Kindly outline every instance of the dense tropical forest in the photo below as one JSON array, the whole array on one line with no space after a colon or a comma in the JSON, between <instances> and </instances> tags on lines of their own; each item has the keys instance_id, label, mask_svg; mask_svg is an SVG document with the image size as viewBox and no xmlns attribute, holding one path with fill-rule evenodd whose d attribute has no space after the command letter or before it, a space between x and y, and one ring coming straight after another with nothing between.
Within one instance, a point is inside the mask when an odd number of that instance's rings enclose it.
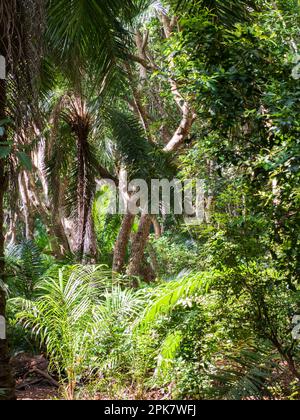
<instances>
[{"instance_id":1,"label":"dense tropical forest","mask_svg":"<svg viewBox=\"0 0 300 420\"><path fill-rule=\"evenodd\" d=\"M300 57L300 0L0 0L0 400L39 399L40 392L49 399L214 400L296 400L300 398ZM186 184L191 192L202 186L183 211L173 197L178 184ZM170 183L169 194L159 190L156 199L142 197L141 191L152 187L155 179Z\"/></svg>"}]
</instances>

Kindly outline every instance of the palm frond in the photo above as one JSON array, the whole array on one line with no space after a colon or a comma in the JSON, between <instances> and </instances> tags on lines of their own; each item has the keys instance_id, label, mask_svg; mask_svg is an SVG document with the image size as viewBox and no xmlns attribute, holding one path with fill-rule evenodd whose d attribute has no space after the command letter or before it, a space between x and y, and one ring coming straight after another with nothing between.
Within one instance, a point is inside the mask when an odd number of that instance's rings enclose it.
<instances>
[{"instance_id":1,"label":"palm frond","mask_svg":"<svg viewBox=\"0 0 300 420\"><path fill-rule=\"evenodd\" d=\"M117 149L121 156L124 165L127 169L131 178L136 178L148 181L155 179L172 178L176 170L169 155L161 151L159 146L149 142L142 127L137 119L132 115L123 113L116 110L111 109L106 111L107 118L110 123L113 137L117 145Z\"/></svg>"},{"instance_id":2,"label":"palm frond","mask_svg":"<svg viewBox=\"0 0 300 420\"><path fill-rule=\"evenodd\" d=\"M275 387L274 377L274 373L278 366L272 359L270 349L261 347L259 348L243 348L240 350L236 349L236 355L229 357L227 361L228 367L219 370L217 374L212 376L216 384L214 390L217 392L216 397L230 400L261 399L263 398L272 399L272 393L271 389Z\"/></svg>"},{"instance_id":3,"label":"palm frond","mask_svg":"<svg viewBox=\"0 0 300 420\"><path fill-rule=\"evenodd\" d=\"M9 289L9 294L12 296L23 296L29 299L33 297L36 291L37 285L41 277L48 267L44 262L40 251L36 245L31 241L25 241L20 244L7 246L5 258L7 266L7 281Z\"/></svg>"},{"instance_id":4,"label":"palm frond","mask_svg":"<svg viewBox=\"0 0 300 420\"><path fill-rule=\"evenodd\" d=\"M187 12L194 12L197 10L206 9L210 11L213 16L221 23L225 26L231 26L236 23L246 21L251 18L251 13L259 8L259 2L255 0L204 0L197 1L197 0L189 1L191 0L174 0L173 3L177 11L184 13Z\"/></svg>"},{"instance_id":5,"label":"palm frond","mask_svg":"<svg viewBox=\"0 0 300 420\"><path fill-rule=\"evenodd\" d=\"M105 80L114 69L119 59L125 56L127 48L130 42L130 35L120 23L121 19L129 22L136 12L136 8L131 0L122 1L116 0L105 2L97 0L92 0L87 2L66 0L49 0L47 6L48 21L47 38L49 47L58 61L64 64L64 70L74 79L80 80L82 73L82 65L87 69L91 66L93 72L98 75L98 80ZM71 68L68 63L72 63Z\"/></svg>"},{"instance_id":6,"label":"palm frond","mask_svg":"<svg viewBox=\"0 0 300 420\"><path fill-rule=\"evenodd\" d=\"M170 372L179 349L182 342L183 336L180 331L171 331L165 339L162 345L159 353L157 367L155 373L155 375L159 377L161 376L166 377L169 372Z\"/></svg>"},{"instance_id":7,"label":"palm frond","mask_svg":"<svg viewBox=\"0 0 300 420\"><path fill-rule=\"evenodd\" d=\"M146 309L141 320L141 326L144 327L150 326L157 317L163 314L169 314L180 300L198 293L206 294L212 282L216 279L219 274L212 272L204 272L202 273L191 274L179 280L172 281L158 288L156 295L153 300Z\"/></svg>"}]
</instances>

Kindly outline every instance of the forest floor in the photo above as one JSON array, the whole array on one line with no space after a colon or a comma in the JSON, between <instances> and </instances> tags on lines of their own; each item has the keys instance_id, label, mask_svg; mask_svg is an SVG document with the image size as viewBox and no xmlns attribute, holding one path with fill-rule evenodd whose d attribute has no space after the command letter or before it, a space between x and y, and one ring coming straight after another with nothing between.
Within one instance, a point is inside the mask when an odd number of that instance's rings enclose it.
<instances>
[{"instance_id":1,"label":"forest floor","mask_svg":"<svg viewBox=\"0 0 300 420\"><path fill-rule=\"evenodd\" d=\"M17 400L64 400L66 395L66 391L50 374L48 370L49 363L43 355L30 355L25 353L21 353L10 360L16 377ZM153 389L151 390L141 389L134 384L130 383L126 385L114 382L107 386L103 387L98 383L94 385L86 386L78 386L76 398L82 400L157 400L171 400L173 394L172 390L173 384L165 389ZM276 383L281 384L281 391L275 399L285 399L285 395L293 399L300 399L299 388L290 372L286 363L279 363L280 369L274 373L274 379Z\"/></svg>"},{"instance_id":2,"label":"forest floor","mask_svg":"<svg viewBox=\"0 0 300 420\"><path fill-rule=\"evenodd\" d=\"M10 362L16 379L17 400L64 400L66 393L57 381L58 379L51 375L49 371L49 362L44 355L34 355L22 352L12 357ZM142 390L130 383L124 386L114 381L109 388L105 386L103 391L99 390L99 383L94 388L92 384L89 386L78 386L77 398L84 400L109 400L113 399L118 400L138 400L142 399L153 400L161 400L171 398L171 389L164 392L161 390Z\"/></svg>"},{"instance_id":3,"label":"forest floor","mask_svg":"<svg viewBox=\"0 0 300 420\"><path fill-rule=\"evenodd\" d=\"M46 387L41 386L41 387L34 386L22 391L17 391L16 396L18 400L56 400L60 400L64 399L56 388ZM93 399L96 400L109 400L112 398L105 395L96 394ZM157 398L153 395L149 395L146 399L153 400L161 400L161 398ZM134 400L138 399L133 396L131 398L127 395L128 399ZM81 399L92 399L89 397Z\"/></svg>"},{"instance_id":4,"label":"forest floor","mask_svg":"<svg viewBox=\"0 0 300 420\"><path fill-rule=\"evenodd\" d=\"M54 387L48 386L34 385L28 387L21 391L17 391L16 394L17 400L64 400L63 396L61 391ZM137 391L127 389L123 394L117 393L115 400L121 400L125 399L130 400L138 400L142 399L151 400L165 400L167 396L158 391L154 391L146 393L142 397L135 392ZM95 393L91 399L91 395L86 395L82 394L81 399L86 400L111 400L113 396L99 393Z\"/></svg>"},{"instance_id":5,"label":"forest floor","mask_svg":"<svg viewBox=\"0 0 300 420\"><path fill-rule=\"evenodd\" d=\"M59 399L59 395L57 390L55 388L51 387L46 387L40 386L41 387L34 386L36 387L29 387L28 389L21 391L17 391L17 400L50 400Z\"/></svg>"}]
</instances>

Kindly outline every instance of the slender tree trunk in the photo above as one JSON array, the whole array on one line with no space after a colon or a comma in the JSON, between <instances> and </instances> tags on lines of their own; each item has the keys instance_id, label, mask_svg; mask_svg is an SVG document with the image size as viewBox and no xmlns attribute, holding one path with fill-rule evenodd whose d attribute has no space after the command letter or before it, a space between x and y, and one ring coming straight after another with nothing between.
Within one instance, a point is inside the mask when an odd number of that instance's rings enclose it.
<instances>
[{"instance_id":1,"label":"slender tree trunk","mask_svg":"<svg viewBox=\"0 0 300 420\"><path fill-rule=\"evenodd\" d=\"M148 240L150 232L150 228L152 223L151 215L143 215L141 218L138 231L134 239L132 246L132 254L129 266L127 272L129 276L139 276L142 274L142 270L144 258L144 254L145 250Z\"/></svg>"},{"instance_id":2,"label":"slender tree trunk","mask_svg":"<svg viewBox=\"0 0 300 420\"><path fill-rule=\"evenodd\" d=\"M49 193L49 183L47 177L46 167L47 155L46 139L41 136L41 130L35 127L35 132L37 137L42 137L36 149L32 154L33 159L37 172L36 174L42 185L42 196L36 186L36 182L30 182L30 188L34 190L32 195L36 198L34 204L38 213L42 216L43 221L51 236L51 242L53 253L57 259L63 259L68 252L70 252L70 247L63 223L63 213L64 189L60 180L56 180L56 184L54 189L55 195L50 200Z\"/></svg>"},{"instance_id":3,"label":"slender tree trunk","mask_svg":"<svg viewBox=\"0 0 300 420\"><path fill-rule=\"evenodd\" d=\"M19 187L22 203L22 209L24 217L25 223L25 227L26 231L25 235L27 240L33 240L34 238L34 228L35 220L28 193L28 190L24 176L24 172L19 173Z\"/></svg>"},{"instance_id":4,"label":"slender tree trunk","mask_svg":"<svg viewBox=\"0 0 300 420\"><path fill-rule=\"evenodd\" d=\"M147 249L147 250L150 256L151 262L149 263L146 258L145 254L144 257L143 261L141 265L140 273L140 277L147 283L150 284L155 281L156 277L156 273L158 272L158 268L156 267L155 269L155 264L153 264L153 258L152 260L153 255L150 250L149 247L149 243Z\"/></svg>"},{"instance_id":5,"label":"slender tree trunk","mask_svg":"<svg viewBox=\"0 0 300 420\"><path fill-rule=\"evenodd\" d=\"M55 209L52 215L52 226L53 232L58 241L58 245L59 251L57 256L58 258L63 257L69 252L70 252L70 248L68 240L62 221L59 208L58 210L57 208L55 212Z\"/></svg>"},{"instance_id":6,"label":"slender tree trunk","mask_svg":"<svg viewBox=\"0 0 300 420\"><path fill-rule=\"evenodd\" d=\"M85 235L84 252L84 262L87 263L95 264L97 260L97 244L95 230L93 216L92 211L92 207L90 207L88 217Z\"/></svg>"},{"instance_id":7,"label":"slender tree trunk","mask_svg":"<svg viewBox=\"0 0 300 420\"><path fill-rule=\"evenodd\" d=\"M159 265L156 252L152 244L149 242L147 247L147 251L148 251L150 257L152 270L155 278L157 273L159 272Z\"/></svg>"},{"instance_id":8,"label":"slender tree trunk","mask_svg":"<svg viewBox=\"0 0 300 420\"><path fill-rule=\"evenodd\" d=\"M155 237L156 239L160 239L162 235L162 227L159 222L156 216L153 216L152 218L152 222L154 229L155 233Z\"/></svg>"},{"instance_id":9,"label":"slender tree trunk","mask_svg":"<svg viewBox=\"0 0 300 420\"><path fill-rule=\"evenodd\" d=\"M5 333L2 325L0 333L0 400L10 400L14 399L14 383L11 370L9 363L9 356L8 345ZM7 177L5 171L5 160L0 158L0 281L4 282L5 263L4 256L4 194L7 187ZM0 79L0 121L5 119L6 89L6 82ZM6 319L6 295L0 283L0 322ZM1 142L0 146L1 148L6 141L6 133L0 137Z\"/></svg>"},{"instance_id":10,"label":"slender tree trunk","mask_svg":"<svg viewBox=\"0 0 300 420\"><path fill-rule=\"evenodd\" d=\"M17 212L13 210L11 210L9 216L9 229L5 237L5 242L11 244L16 244L17 240L17 220L18 222Z\"/></svg>"},{"instance_id":11,"label":"slender tree trunk","mask_svg":"<svg viewBox=\"0 0 300 420\"><path fill-rule=\"evenodd\" d=\"M8 187L10 191L7 204L9 209L8 216L8 220L7 224L9 225L8 233L7 231L5 238L5 243L10 244L16 244L17 240L17 227L18 221L22 218L20 213L19 198L18 177L16 173L16 167L15 163L11 161L9 171L10 174Z\"/></svg>"},{"instance_id":12,"label":"slender tree trunk","mask_svg":"<svg viewBox=\"0 0 300 420\"><path fill-rule=\"evenodd\" d=\"M37 169L37 171L38 177L42 185L43 195L43 197L47 207L50 207L49 190L49 185L47 177L46 164L46 155L47 151L46 142L45 138L42 138L39 143L36 150L32 153L33 160ZM37 128L35 129L37 137L41 136L40 132Z\"/></svg>"},{"instance_id":13,"label":"slender tree trunk","mask_svg":"<svg viewBox=\"0 0 300 420\"><path fill-rule=\"evenodd\" d=\"M88 168L87 161L88 137L89 133L89 128L78 116L78 120L74 127L74 131L77 137L77 156L78 174L77 197L77 240L76 253L78 254L78 258L82 261L84 257L85 243L89 214L92 204L92 195L87 184L87 172Z\"/></svg>"},{"instance_id":14,"label":"slender tree trunk","mask_svg":"<svg viewBox=\"0 0 300 420\"><path fill-rule=\"evenodd\" d=\"M126 214L123 219L120 231L115 245L114 252L113 271L119 273L123 270L125 264L125 260L127 248L135 218L135 216L131 214Z\"/></svg>"},{"instance_id":15,"label":"slender tree trunk","mask_svg":"<svg viewBox=\"0 0 300 420\"><path fill-rule=\"evenodd\" d=\"M58 240L60 251L61 256L64 256L71 251L71 246L69 242L68 235L66 231L65 226L63 222L64 218L64 212L63 208L64 206L65 186L61 182L57 182L55 190L55 196L50 202L50 207L52 228L55 236Z\"/></svg>"}]
</instances>

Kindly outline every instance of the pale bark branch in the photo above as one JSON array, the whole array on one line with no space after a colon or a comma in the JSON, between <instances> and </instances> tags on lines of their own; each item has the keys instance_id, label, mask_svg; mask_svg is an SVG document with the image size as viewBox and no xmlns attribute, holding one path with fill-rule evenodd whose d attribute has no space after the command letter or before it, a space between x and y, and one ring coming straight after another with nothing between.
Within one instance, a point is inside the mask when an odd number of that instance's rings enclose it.
<instances>
[{"instance_id":1,"label":"pale bark branch","mask_svg":"<svg viewBox=\"0 0 300 420\"><path fill-rule=\"evenodd\" d=\"M172 93L176 103L182 114L182 118L180 123L169 143L165 146L164 151L167 152L171 152L175 151L181 147L188 136L195 120L197 116L193 110L189 103L183 96L180 92L177 82L171 78L169 80L171 88ZM176 17L170 19L167 15L161 14L161 19L166 37L166 38L170 38L177 23ZM174 60L170 57L169 61L171 69L175 67Z\"/></svg>"}]
</instances>

